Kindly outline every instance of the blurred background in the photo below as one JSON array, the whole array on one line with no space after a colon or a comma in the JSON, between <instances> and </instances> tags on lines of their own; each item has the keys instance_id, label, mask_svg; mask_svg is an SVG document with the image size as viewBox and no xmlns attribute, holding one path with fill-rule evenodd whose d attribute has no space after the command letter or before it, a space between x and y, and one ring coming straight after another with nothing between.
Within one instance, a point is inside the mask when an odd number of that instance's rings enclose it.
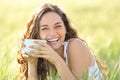
<instances>
[{"instance_id":1,"label":"blurred background","mask_svg":"<svg viewBox=\"0 0 120 80\"><path fill-rule=\"evenodd\" d=\"M17 56L17 52L19 49L21 37L26 29L26 24L29 19L34 11L40 6L44 3L52 3L57 5L67 14L69 18L71 23L78 32L80 38L84 39L88 44L89 47L91 48L95 55L96 55L105 61L109 68L109 75L108 73L109 80L119 80L120 78L120 0L63 0L15 0L4 0L0 1L0 80L17 80L18 70L18 66L16 56Z\"/></svg>"}]
</instances>

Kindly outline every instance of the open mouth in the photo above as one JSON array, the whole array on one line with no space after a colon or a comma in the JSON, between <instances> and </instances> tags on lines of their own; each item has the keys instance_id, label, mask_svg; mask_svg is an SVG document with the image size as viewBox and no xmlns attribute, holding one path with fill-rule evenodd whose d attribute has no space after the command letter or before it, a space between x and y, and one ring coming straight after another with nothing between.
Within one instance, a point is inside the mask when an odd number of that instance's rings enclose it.
<instances>
[{"instance_id":1,"label":"open mouth","mask_svg":"<svg viewBox=\"0 0 120 80\"><path fill-rule=\"evenodd\" d=\"M50 44L52 44L58 42L59 38L53 38L55 39L50 39L46 41Z\"/></svg>"}]
</instances>

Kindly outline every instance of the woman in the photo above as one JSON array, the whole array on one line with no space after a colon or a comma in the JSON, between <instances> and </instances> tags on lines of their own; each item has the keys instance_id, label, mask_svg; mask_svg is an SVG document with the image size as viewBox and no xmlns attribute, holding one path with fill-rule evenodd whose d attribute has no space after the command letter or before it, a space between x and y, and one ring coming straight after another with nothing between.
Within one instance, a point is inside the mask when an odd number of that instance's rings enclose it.
<instances>
[{"instance_id":1,"label":"woman","mask_svg":"<svg viewBox=\"0 0 120 80\"><path fill-rule=\"evenodd\" d=\"M32 17L27 26L27 30L25 34L24 35L24 39L38 39L45 40L48 42L46 43L38 42L34 42L40 46L30 46L28 47L33 48L36 50L31 50L30 53L32 55L28 55L22 50L21 49L18 53L18 63L21 64L20 73L20 80L24 79L27 80L44 80L49 78L49 79L53 78L52 80L77 80L82 79L87 80L87 79L91 80L95 79L96 80L101 79L99 78L104 79L102 72L99 69L96 62L96 58L92 55L88 47L87 47L82 39L78 38L76 31L72 28L65 13L61 10L56 5L48 4L44 4ZM56 79L50 76L57 76L57 78ZM24 45L22 42L22 47L24 47Z\"/></svg>"}]
</instances>

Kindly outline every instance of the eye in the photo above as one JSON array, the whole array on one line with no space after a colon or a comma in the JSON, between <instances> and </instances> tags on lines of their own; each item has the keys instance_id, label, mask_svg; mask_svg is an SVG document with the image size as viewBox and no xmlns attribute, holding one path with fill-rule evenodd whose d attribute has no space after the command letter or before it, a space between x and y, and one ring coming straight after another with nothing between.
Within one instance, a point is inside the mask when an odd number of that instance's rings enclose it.
<instances>
[{"instance_id":1,"label":"eye","mask_svg":"<svg viewBox=\"0 0 120 80\"><path fill-rule=\"evenodd\" d=\"M55 29L56 28L59 28L63 26L59 25L56 25Z\"/></svg>"},{"instance_id":2,"label":"eye","mask_svg":"<svg viewBox=\"0 0 120 80\"><path fill-rule=\"evenodd\" d=\"M47 30L49 29L47 28L41 28L42 31Z\"/></svg>"}]
</instances>

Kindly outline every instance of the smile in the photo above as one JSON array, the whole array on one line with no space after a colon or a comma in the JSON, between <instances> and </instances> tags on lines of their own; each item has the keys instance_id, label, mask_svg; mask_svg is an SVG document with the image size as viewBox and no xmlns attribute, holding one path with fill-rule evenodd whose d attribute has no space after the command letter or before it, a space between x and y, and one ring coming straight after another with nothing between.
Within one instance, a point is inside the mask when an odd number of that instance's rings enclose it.
<instances>
[{"instance_id":1,"label":"smile","mask_svg":"<svg viewBox=\"0 0 120 80\"><path fill-rule=\"evenodd\" d=\"M58 38L53 38L55 39L50 39L46 41L49 43L55 43L60 39Z\"/></svg>"}]
</instances>

